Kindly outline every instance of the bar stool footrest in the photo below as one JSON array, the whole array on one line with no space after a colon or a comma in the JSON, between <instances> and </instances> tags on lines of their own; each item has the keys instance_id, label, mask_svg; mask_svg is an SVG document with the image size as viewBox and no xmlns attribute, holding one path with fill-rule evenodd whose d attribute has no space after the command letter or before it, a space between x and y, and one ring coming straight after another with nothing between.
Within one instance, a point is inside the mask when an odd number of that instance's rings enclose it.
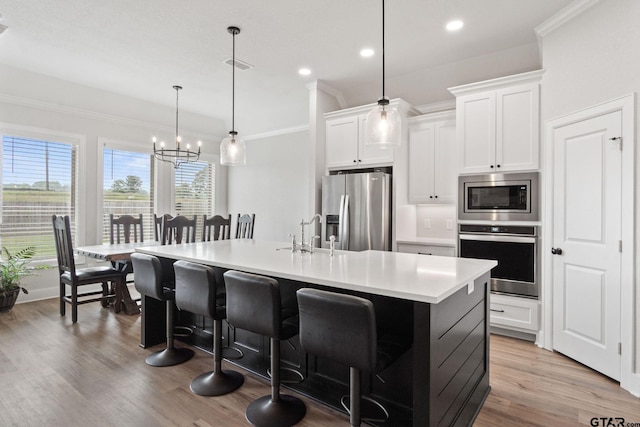
<instances>
[{"instance_id":1,"label":"bar stool footrest","mask_svg":"<svg viewBox=\"0 0 640 427\"><path fill-rule=\"evenodd\" d=\"M389 418L389 413L383 405L377 401L367 396L361 396L361 421L380 422L386 422ZM349 406L350 395L345 395L341 397L341 404L348 414L351 414Z\"/></svg>"}]
</instances>

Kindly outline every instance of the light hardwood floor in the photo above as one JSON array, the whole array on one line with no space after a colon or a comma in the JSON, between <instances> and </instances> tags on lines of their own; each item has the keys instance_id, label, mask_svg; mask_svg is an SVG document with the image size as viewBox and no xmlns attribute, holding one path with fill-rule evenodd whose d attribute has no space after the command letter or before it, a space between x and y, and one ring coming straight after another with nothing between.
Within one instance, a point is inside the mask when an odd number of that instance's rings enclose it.
<instances>
[{"instance_id":1,"label":"light hardwood floor","mask_svg":"<svg viewBox=\"0 0 640 427\"><path fill-rule=\"evenodd\" d=\"M53 299L17 305L11 312L0 314L0 426L177 426L222 427L245 426L244 409L253 399L269 393L269 385L262 380L245 373L245 383L238 391L222 397L201 397L190 392L189 383L193 377L212 369L212 357L198 350L195 358L181 365L165 368L148 367L143 360L151 350L139 348L140 317L114 313L95 304L80 305L78 323L73 325L69 316L61 318L58 313L58 301ZM474 425L479 427L524 425L559 426L590 425L591 417L624 417L626 422L640 423L640 401L621 389L618 384L561 355L542 350L530 343L500 336L491 336L491 392ZM348 417L305 398L308 414L299 425L311 427L348 426Z\"/></svg>"}]
</instances>

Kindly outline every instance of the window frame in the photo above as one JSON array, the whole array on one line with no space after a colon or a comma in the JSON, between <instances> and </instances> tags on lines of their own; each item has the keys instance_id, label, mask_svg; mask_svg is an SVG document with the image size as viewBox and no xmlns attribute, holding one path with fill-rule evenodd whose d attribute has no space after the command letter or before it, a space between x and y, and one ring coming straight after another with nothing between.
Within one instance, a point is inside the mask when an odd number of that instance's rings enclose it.
<instances>
[{"instance_id":1,"label":"window frame","mask_svg":"<svg viewBox=\"0 0 640 427\"><path fill-rule=\"evenodd\" d=\"M76 159L76 174L73 178L76 191L74 203L75 203L75 213L76 221L75 226L74 245L83 245L86 239L86 229L87 210L81 201L86 200L87 192L86 180L78 179L82 176L86 176L87 170L87 151L86 136L82 134L61 131L52 129L6 123L0 123L0 141L6 136L10 136L40 140L73 145L77 146ZM36 254L33 260L39 260L48 262L57 263L56 258L40 257ZM0 210L2 205L2 194L0 191ZM0 184L2 184L2 172L0 169ZM2 148L2 144L0 144L0 155Z\"/></svg>"}]
</instances>

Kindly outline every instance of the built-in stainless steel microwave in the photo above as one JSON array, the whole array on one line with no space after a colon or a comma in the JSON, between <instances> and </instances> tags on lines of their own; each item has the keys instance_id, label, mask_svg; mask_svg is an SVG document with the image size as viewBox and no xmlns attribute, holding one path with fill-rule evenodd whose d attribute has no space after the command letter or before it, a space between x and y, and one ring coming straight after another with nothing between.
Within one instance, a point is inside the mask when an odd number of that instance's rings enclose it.
<instances>
[{"instance_id":1,"label":"built-in stainless steel microwave","mask_svg":"<svg viewBox=\"0 0 640 427\"><path fill-rule=\"evenodd\" d=\"M478 175L459 175L459 189L458 216L460 220L518 221L538 221L538 189L539 175L536 171L529 173L509 173Z\"/></svg>"}]
</instances>

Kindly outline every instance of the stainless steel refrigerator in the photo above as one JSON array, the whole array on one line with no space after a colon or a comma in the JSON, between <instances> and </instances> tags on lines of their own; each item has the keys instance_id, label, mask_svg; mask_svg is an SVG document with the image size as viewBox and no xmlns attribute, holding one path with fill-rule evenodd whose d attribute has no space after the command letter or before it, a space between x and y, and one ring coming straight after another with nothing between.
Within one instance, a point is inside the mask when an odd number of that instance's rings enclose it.
<instances>
[{"instance_id":1,"label":"stainless steel refrigerator","mask_svg":"<svg viewBox=\"0 0 640 427\"><path fill-rule=\"evenodd\" d=\"M371 249L378 250L391 250L391 207L390 186L391 178L389 174L380 172L370 173L349 173L322 177L322 247L328 248L331 234L335 236L335 249L358 251Z\"/></svg>"}]
</instances>

